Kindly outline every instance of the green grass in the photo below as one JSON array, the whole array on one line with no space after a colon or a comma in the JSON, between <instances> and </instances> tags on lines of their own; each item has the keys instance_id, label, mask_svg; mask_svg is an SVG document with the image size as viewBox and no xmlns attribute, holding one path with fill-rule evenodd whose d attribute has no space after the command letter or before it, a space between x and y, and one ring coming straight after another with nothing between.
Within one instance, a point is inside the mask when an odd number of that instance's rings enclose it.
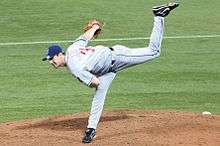
<instances>
[{"instance_id":1,"label":"green grass","mask_svg":"<svg viewBox=\"0 0 220 146\"><path fill-rule=\"evenodd\" d=\"M209 111L216 114L220 114L220 72L219 68L220 64L219 60L220 56L220 37L214 38L176 39L164 39L162 47L162 53L161 57L146 64L143 64L119 73L113 83L106 100L105 108L106 110L126 108L127 109L172 110L196 112ZM91 18L96 17L104 21L106 25L103 31L102 38L141 37L148 37L151 31L153 22L152 15L150 10L153 5L166 2L161 0L139 0L138 2L130 0L114 0L108 1L99 0L87 1L73 0L75 1L64 0L61 2L57 0L24 0L20 1L10 0L0 0L0 43L9 42L41 41L58 40L71 40L80 35L82 26ZM74 113L79 112L89 112L93 90L84 86L74 79L66 69L62 70L55 70L46 63L41 61L42 54L50 44L32 45L0 46L0 122L12 121L24 119ZM220 26L219 1L214 1L211 3L207 0L193 0L189 1L182 1L181 6L171 15L166 20L166 36L178 36L214 34L219 34ZM102 44L110 46L116 44L122 44L131 47L143 47L147 42L143 40L137 41L124 41L102 42ZM62 45L65 49L69 43L63 43ZM98 44L98 42L91 42L92 46Z\"/></svg>"}]
</instances>

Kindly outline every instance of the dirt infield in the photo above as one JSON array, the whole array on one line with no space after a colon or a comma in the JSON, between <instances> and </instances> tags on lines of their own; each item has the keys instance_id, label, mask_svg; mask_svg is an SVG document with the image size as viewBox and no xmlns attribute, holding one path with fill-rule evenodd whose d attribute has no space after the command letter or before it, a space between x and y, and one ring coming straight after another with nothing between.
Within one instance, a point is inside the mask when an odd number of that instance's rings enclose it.
<instances>
[{"instance_id":1,"label":"dirt infield","mask_svg":"<svg viewBox=\"0 0 220 146\"><path fill-rule=\"evenodd\" d=\"M119 110L121 111L104 112L103 116L98 128L96 137L91 145L110 146L120 145L121 146L125 145L134 146L161 146L159 145L168 146L184 146L188 145L195 146L207 145L212 146L220 146L220 116L204 116L200 114L177 112L144 111L132 110ZM0 125L0 145L11 146L33 146L45 146L49 145L54 146L65 146L86 145L81 143L81 139L84 132L87 121L88 114L84 113L80 114L76 114L68 116L62 116L52 117L45 119L41 119L22 121L10 123L5 123Z\"/></svg>"}]
</instances>

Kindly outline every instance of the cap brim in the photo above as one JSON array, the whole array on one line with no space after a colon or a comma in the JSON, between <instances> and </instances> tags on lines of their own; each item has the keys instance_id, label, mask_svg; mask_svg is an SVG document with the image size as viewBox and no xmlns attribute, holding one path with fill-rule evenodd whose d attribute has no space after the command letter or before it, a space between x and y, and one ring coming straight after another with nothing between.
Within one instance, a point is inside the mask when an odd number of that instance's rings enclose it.
<instances>
[{"instance_id":1,"label":"cap brim","mask_svg":"<svg viewBox=\"0 0 220 146\"><path fill-rule=\"evenodd\" d=\"M44 61L49 60L47 58L43 58L42 61Z\"/></svg>"},{"instance_id":2,"label":"cap brim","mask_svg":"<svg viewBox=\"0 0 220 146\"><path fill-rule=\"evenodd\" d=\"M43 61L52 60L52 59L49 55L45 57L41 60Z\"/></svg>"}]
</instances>

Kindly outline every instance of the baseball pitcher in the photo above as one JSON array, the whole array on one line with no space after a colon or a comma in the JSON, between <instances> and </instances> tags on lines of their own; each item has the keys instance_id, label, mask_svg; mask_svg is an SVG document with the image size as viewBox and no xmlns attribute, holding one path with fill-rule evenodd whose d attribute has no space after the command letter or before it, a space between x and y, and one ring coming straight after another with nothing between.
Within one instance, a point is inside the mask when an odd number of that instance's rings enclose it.
<instances>
[{"instance_id":1,"label":"baseball pitcher","mask_svg":"<svg viewBox=\"0 0 220 146\"><path fill-rule=\"evenodd\" d=\"M78 79L81 82L90 87L95 88L95 94L93 95L93 99L90 114L86 131L82 141L84 143L90 143L93 139L96 134L96 129L100 119L103 109L105 98L108 90L112 82L116 75L119 71L132 66L144 63L155 58L159 56L161 52L161 45L163 36L164 22L164 17L168 15L170 11L178 7L179 3L168 3L170 4L153 7L154 19L154 23L152 32L150 38L149 46L142 48L135 48L131 49L125 46L120 45L116 45L111 47L103 46L88 46L89 41L98 37L102 29L103 24L97 20L93 19L85 26L84 30L84 34L75 40L67 49L65 53L62 50L60 46L54 45L48 48L48 51L43 61L48 60L50 64L57 68L67 66L72 75Z\"/></svg>"}]
</instances>

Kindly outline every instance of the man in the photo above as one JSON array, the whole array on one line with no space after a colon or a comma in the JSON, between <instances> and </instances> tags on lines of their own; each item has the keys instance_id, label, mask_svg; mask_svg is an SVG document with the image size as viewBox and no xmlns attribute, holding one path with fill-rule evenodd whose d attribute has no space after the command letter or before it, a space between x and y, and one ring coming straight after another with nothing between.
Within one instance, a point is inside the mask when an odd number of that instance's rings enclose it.
<instances>
[{"instance_id":1,"label":"man","mask_svg":"<svg viewBox=\"0 0 220 146\"><path fill-rule=\"evenodd\" d=\"M116 45L112 47L99 46L91 47L87 47L89 40L97 36L94 36L100 33L101 28L101 24L96 20L89 24L89 27L85 28L85 33L77 39L75 41L71 46L69 46L65 54L59 46L53 46L49 47L48 51L45 58L42 60L47 60L56 68L67 66L72 74L79 80L87 86L95 88L95 93L93 97L92 105L87 127L82 143L90 143L96 134L96 129L102 112L106 94L112 82L115 77L117 72L126 68L139 64L144 63L159 56L161 51L161 44L163 35L164 21L164 17L168 15L170 11L178 7L179 3L170 3L167 5L153 7L154 19L154 24L150 39L149 46L144 48L130 49L124 46L120 45Z\"/></svg>"}]
</instances>

